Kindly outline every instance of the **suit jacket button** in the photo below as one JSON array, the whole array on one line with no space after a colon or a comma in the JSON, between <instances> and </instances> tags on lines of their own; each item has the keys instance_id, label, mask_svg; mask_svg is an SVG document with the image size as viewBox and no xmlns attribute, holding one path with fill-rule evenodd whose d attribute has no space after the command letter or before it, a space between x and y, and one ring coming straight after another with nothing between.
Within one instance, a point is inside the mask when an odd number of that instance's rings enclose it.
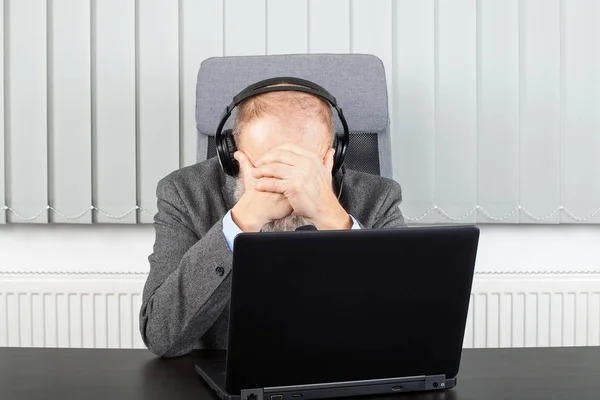
<instances>
[{"instance_id":1,"label":"suit jacket button","mask_svg":"<svg viewBox=\"0 0 600 400\"><path fill-rule=\"evenodd\" d=\"M217 267L215 271L217 275L222 276L223 276L225 271L223 267L219 266L220 267Z\"/></svg>"}]
</instances>

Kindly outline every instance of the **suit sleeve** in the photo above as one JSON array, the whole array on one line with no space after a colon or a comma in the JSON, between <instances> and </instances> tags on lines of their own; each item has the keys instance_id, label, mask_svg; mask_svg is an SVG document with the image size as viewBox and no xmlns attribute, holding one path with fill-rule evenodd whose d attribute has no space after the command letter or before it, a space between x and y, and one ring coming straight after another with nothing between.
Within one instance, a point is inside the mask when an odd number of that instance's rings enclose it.
<instances>
[{"instance_id":1,"label":"suit sleeve","mask_svg":"<svg viewBox=\"0 0 600 400\"><path fill-rule=\"evenodd\" d=\"M390 181L389 188L378 210L373 228L395 228L406 227L403 214L400 209L400 205L402 201L402 193L400 185L394 181Z\"/></svg>"},{"instance_id":2,"label":"suit sleeve","mask_svg":"<svg viewBox=\"0 0 600 400\"><path fill-rule=\"evenodd\" d=\"M140 331L144 342L150 351L160 356L173 357L187 354L198 345L198 340L211 327L227 305L231 280L232 253L226 242L220 221L213 226L201 238L195 234L192 223L175 185L167 177L159 182L157 189L157 203L158 211L154 218L154 224L156 236L153 251L149 257L150 271L143 292L142 306L140 312Z\"/></svg>"}]
</instances>

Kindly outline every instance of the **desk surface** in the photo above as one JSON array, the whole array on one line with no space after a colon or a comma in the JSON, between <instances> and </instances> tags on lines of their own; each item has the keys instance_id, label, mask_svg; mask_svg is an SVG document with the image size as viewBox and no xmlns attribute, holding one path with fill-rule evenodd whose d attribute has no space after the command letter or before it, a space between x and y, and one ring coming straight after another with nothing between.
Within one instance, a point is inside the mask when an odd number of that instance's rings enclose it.
<instances>
[{"instance_id":1,"label":"desk surface","mask_svg":"<svg viewBox=\"0 0 600 400\"><path fill-rule=\"evenodd\" d=\"M0 396L1 400L64 399L114 400L159 399L201 399L214 400L219 399L194 372L192 360L188 357L173 359L160 359L145 350L55 349L0 348ZM400 395L377 397L386 400L442 400L465 400L470 399L501 400L524 399L531 400L600 399L600 347L574 348L488 349L468 349L464 351L457 387L444 392Z\"/></svg>"}]
</instances>

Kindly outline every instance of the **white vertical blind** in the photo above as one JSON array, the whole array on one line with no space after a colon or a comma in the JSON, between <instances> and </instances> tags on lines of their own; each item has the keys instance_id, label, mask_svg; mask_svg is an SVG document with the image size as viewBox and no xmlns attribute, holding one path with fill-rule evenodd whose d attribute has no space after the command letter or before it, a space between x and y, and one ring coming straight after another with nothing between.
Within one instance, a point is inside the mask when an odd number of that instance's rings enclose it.
<instances>
[{"instance_id":1,"label":"white vertical blind","mask_svg":"<svg viewBox=\"0 0 600 400\"><path fill-rule=\"evenodd\" d=\"M182 129L181 142L181 158L180 162L182 166L188 166L196 163L196 138L197 134L195 117L196 95L196 83L199 66L203 60L211 57L223 55L223 0L182 0L180 11L180 60L181 110L181 125Z\"/></svg>"},{"instance_id":2,"label":"white vertical blind","mask_svg":"<svg viewBox=\"0 0 600 400\"><path fill-rule=\"evenodd\" d=\"M398 0L394 2L393 62L392 67L394 87L393 96L394 107L391 114L393 134L392 136L394 164L394 177L403 187L403 211L408 218L419 219L419 223L432 223L436 215L432 213L424 214L435 206L434 199L435 93L435 6L433 1Z\"/></svg>"},{"instance_id":3,"label":"white vertical blind","mask_svg":"<svg viewBox=\"0 0 600 400\"><path fill-rule=\"evenodd\" d=\"M561 148L561 202L566 208L583 217L590 215L599 207L600 191L600 163L599 159L600 139L600 53L600 27L597 20L600 15L600 3L596 0L563 1L563 31L563 96ZM600 212L588 221L600 223ZM561 222L572 222L569 216L561 214Z\"/></svg>"},{"instance_id":4,"label":"white vertical blind","mask_svg":"<svg viewBox=\"0 0 600 400\"><path fill-rule=\"evenodd\" d=\"M12 207L27 219L22 219L12 213L7 214L9 221L44 223L48 221L47 204L47 73L47 25L46 0L22 0L7 2L5 10L5 31L8 47L5 75L8 79L8 84L5 88L5 95L9 100L9 104L5 104L7 122L5 136L7 143L6 178L6 194L8 205Z\"/></svg>"},{"instance_id":5,"label":"white vertical blind","mask_svg":"<svg viewBox=\"0 0 600 400\"><path fill-rule=\"evenodd\" d=\"M308 53L345 53L350 52L350 1L346 0L330 0L326 1L308 0Z\"/></svg>"},{"instance_id":6,"label":"white vertical blind","mask_svg":"<svg viewBox=\"0 0 600 400\"><path fill-rule=\"evenodd\" d=\"M560 116L561 90L560 77L561 52L560 33L559 0L529 0L521 3L521 24L520 109L520 202L528 210L536 216L543 218L549 215L560 205L559 187L560 141ZM556 213L542 222L559 222L559 214ZM533 222L532 218L526 213L521 213L521 222Z\"/></svg>"},{"instance_id":7,"label":"white vertical blind","mask_svg":"<svg viewBox=\"0 0 600 400\"><path fill-rule=\"evenodd\" d=\"M95 77L94 88L95 92L94 195L95 205L104 212L96 214L97 222L136 223L136 212L129 212L136 207L136 57L136 0L103 0L95 2L95 65Z\"/></svg>"},{"instance_id":8,"label":"white vertical blind","mask_svg":"<svg viewBox=\"0 0 600 400\"><path fill-rule=\"evenodd\" d=\"M138 97L137 101L139 113L138 136L138 203L146 212L140 212L138 217L140 222L152 222L152 215L156 213L156 183L163 177L179 167L179 60L178 39L179 33L178 25L179 9L172 6L172 0L146 0L139 3L139 24L138 41L139 45L138 76Z\"/></svg>"},{"instance_id":9,"label":"white vertical blind","mask_svg":"<svg viewBox=\"0 0 600 400\"><path fill-rule=\"evenodd\" d=\"M230 56L241 55L256 55L265 54L266 46L266 29L265 6L265 0L224 0L224 27L224 55Z\"/></svg>"},{"instance_id":10,"label":"white vertical blind","mask_svg":"<svg viewBox=\"0 0 600 400\"><path fill-rule=\"evenodd\" d=\"M0 194L0 222L64 222L149 223L156 210L155 188L158 180L173 170L196 162L196 77L201 61L212 56L299 53L368 53L377 55L385 65L389 89L394 177L403 186L403 212L410 223L480 222L521 223L600 223L600 112L600 29L596 21L600 8L596 0L327 0L176 0L0 0L0 57Z\"/></svg>"},{"instance_id":11,"label":"white vertical blind","mask_svg":"<svg viewBox=\"0 0 600 400\"><path fill-rule=\"evenodd\" d=\"M285 1L277 0L266 0L266 28L267 37L266 54L273 54L300 53L306 53L308 46L307 24L308 24L308 0L289 0Z\"/></svg>"},{"instance_id":12,"label":"white vertical blind","mask_svg":"<svg viewBox=\"0 0 600 400\"><path fill-rule=\"evenodd\" d=\"M444 210L451 215L460 217L460 222L476 222L476 213L468 214L477 203L477 125L476 34L476 2L472 0L456 0L451 2L438 0L436 10L436 46L435 83L436 87L435 98L435 146L434 151L435 173L434 178L435 202L444 205Z\"/></svg>"},{"instance_id":13,"label":"white vertical blind","mask_svg":"<svg viewBox=\"0 0 600 400\"><path fill-rule=\"evenodd\" d=\"M502 222L518 222L518 213L512 212L519 203L519 149L518 145L519 135L519 0L506 0L504 1L483 1L479 3L478 16L479 25L477 54L479 58L477 72L479 79L478 85L477 170L478 204L492 216L508 216ZM480 211L478 217L481 222L496 222Z\"/></svg>"},{"instance_id":14,"label":"white vertical blind","mask_svg":"<svg viewBox=\"0 0 600 400\"><path fill-rule=\"evenodd\" d=\"M92 203L91 122L91 57L90 38L91 24L90 3L78 0L58 0L51 3L49 33L49 103L48 107L49 111L49 192L48 203L61 213L49 213L50 221L55 222L89 223L93 220L89 208Z\"/></svg>"}]
</instances>

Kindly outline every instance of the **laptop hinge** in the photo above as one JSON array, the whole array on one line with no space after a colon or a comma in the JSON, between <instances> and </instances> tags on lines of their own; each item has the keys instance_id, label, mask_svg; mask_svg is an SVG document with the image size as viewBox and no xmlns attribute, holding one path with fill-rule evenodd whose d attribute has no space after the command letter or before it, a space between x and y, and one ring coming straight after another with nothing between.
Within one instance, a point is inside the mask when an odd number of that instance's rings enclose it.
<instances>
[{"instance_id":1,"label":"laptop hinge","mask_svg":"<svg viewBox=\"0 0 600 400\"><path fill-rule=\"evenodd\" d=\"M404 380L409 381L417 379L424 381L424 390L442 390L446 388L446 376L443 374L439 375L435 375L416 377L411 377L391 379L386 379L367 381L361 381L362 384L375 384L392 383L391 381ZM268 393L275 391L288 391L292 389L302 389L307 390L320 388L325 389L341 386L339 382L334 384L327 384L307 385L283 387L269 388L267 389ZM270 400L264 396L265 393L263 388L257 389L249 389L241 390L240 400ZM347 384L356 384L360 382L344 382Z\"/></svg>"},{"instance_id":2,"label":"laptop hinge","mask_svg":"<svg viewBox=\"0 0 600 400\"><path fill-rule=\"evenodd\" d=\"M425 379L425 390L434 390L438 389L441 390L446 388L446 377L443 373L442 375L434 375L426 376Z\"/></svg>"},{"instance_id":3,"label":"laptop hinge","mask_svg":"<svg viewBox=\"0 0 600 400\"><path fill-rule=\"evenodd\" d=\"M249 389L241 390L240 394L241 399L239 400L263 400L263 390L262 388L260 389Z\"/></svg>"}]
</instances>

